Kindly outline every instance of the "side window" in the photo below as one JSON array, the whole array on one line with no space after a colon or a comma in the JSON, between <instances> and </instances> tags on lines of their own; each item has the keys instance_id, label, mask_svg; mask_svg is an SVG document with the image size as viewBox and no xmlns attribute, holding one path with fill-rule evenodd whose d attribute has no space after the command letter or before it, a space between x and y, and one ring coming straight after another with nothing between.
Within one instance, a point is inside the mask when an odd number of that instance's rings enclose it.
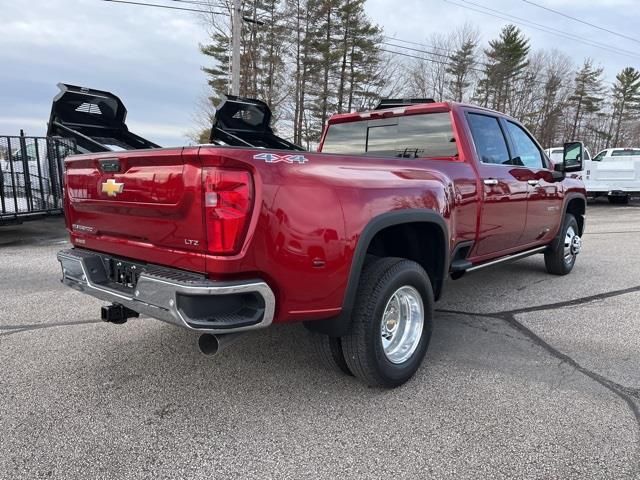
<instances>
[{"instance_id":1,"label":"side window","mask_svg":"<svg viewBox=\"0 0 640 480\"><path fill-rule=\"evenodd\" d=\"M468 117L470 127L474 142L481 160L484 163L510 165L510 159L507 145L502 130L496 117L481 114L469 113Z\"/></svg>"},{"instance_id":2,"label":"side window","mask_svg":"<svg viewBox=\"0 0 640 480\"><path fill-rule=\"evenodd\" d=\"M535 143L523 128L507 120L506 124L509 134L513 142L515 152L513 153L514 157L512 161L513 165L520 165L536 169L545 168L545 164L543 160L541 152Z\"/></svg>"},{"instance_id":3,"label":"side window","mask_svg":"<svg viewBox=\"0 0 640 480\"><path fill-rule=\"evenodd\" d=\"M607 153L606 150L597 154L593 159L593 161L602 161L606 154Z\"/></svg>"}]
</instances>

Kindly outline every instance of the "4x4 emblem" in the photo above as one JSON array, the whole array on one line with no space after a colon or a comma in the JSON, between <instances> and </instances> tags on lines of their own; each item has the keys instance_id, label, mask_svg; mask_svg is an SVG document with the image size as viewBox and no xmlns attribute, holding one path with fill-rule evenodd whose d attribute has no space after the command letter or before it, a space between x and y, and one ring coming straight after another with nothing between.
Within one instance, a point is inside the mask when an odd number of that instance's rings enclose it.
<instances>
[{"instance_id":1,"label":"4x4 emblem","mask_svg":"<svg viewBox=\"0 0 640 480\"><path fill-rule=\"evenodd\" d=\"M263 160L267 163L277 163L282 162L290 164L296 163L301 164L308 162L308 159L304 155L300 154L292 154L282 155L271 153L261 153L253 156L254 159L259 160Z\"/></svg>"},{"instance_id":2,"label":"4x4 emblem","mask_svg":"<svg viewBox=\"0 0 640 480\"><path fill-rule=\"evenodd\" d=\"M101 189L102 193L106 193L110 197L115 197L117 194L122 193L124 187L124 183L118 183L113 179L108 179L107 181L101 184Z\"/></svg>"}]
</instances>

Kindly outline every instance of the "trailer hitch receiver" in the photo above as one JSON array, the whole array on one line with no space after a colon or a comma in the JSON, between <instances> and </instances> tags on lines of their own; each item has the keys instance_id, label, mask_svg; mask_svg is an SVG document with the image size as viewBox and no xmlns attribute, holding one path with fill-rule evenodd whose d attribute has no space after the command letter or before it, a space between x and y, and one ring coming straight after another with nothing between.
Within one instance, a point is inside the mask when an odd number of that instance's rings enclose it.
<instances>
[{"instance_id":1,"label":"trailer hitch receiver","mask_svg":"<svg viewBox=\"0 0 640 480\"><path fill-rule=\"evenodd\" d=\"M139 317L139 313L124 306L120 304L115 303L110 305L101 307L101 317L102 321L110 323L119 324L125 324L128 318L132 318Z\"/></svg>"}]
</instances>

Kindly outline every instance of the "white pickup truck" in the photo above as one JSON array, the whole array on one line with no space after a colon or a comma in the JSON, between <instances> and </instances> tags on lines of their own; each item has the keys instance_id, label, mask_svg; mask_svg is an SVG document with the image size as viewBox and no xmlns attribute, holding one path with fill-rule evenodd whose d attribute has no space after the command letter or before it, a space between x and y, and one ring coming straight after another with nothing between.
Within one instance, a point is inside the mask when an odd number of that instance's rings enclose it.
<instances>
[{"instance_id":1,"label":"white pickup truck","mask_svg":"<svg viewBox=\"0 0 640 480\"><path fill-rule=\"evenodd\" d=\"M620 204L627 204L632 196L640 195L640 148L611 148L600 151L593 159L585 149L584 169L581 173L589 197L607 196L611 203ZM558 147L553 147L545 151L553 162Z\"/></svg>"}]
</instances>

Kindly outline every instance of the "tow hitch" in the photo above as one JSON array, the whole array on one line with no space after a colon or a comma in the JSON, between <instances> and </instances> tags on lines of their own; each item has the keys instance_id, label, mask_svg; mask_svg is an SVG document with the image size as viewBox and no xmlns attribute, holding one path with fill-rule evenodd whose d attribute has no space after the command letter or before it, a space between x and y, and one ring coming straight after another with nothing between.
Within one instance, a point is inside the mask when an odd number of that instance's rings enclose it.
<instances>
[{"instance_id":1,"label":"tow hitch","mask_svg":"<svg viewBox=\"0 0 640 480\"><path fill-rule=\"evenodd\" d=\"M110 323L119 324L125 324L128 318L132 318L139 317L139 313L132 310L120 304L115 303L107 306L101 306L101 317L102 321Z\"/></svg>"}]
</instances>

